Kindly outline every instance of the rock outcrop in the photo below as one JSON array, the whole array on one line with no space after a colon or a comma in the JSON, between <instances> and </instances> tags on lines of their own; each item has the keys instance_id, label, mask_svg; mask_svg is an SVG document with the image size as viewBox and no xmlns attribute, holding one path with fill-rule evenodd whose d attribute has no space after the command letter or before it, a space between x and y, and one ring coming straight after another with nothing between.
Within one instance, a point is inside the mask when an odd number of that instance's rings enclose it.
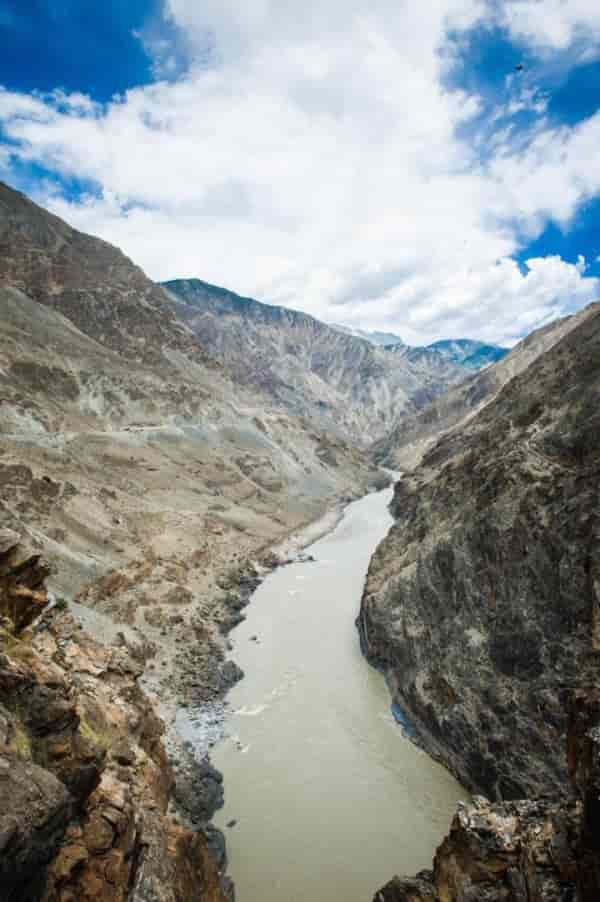
<instances>
[{"instance_id":1,"label":"rock outcrop","mask_svg":"<svg viewBox=\"0 0 600 902\"><path fill-rule=\"evenodd\" d=\"M0 886L2 890L2 898L8 902L15 900L39 899L43 895L47 868L55 855L65 834L72 815L72 803L66 787L47 770L23 759L8 749L3 741L0 753L0 861ZM0 729L4 732L9 723L1 713Z\"/></svg>"},{"instance_id":2,"label":"rock outcrop","mask_svg":"<svg viewBox=\"0 0 600 902\"><path fill-rule=\"evenodd\" d=\"M48 602L48 597L45 582L50 572L48 564L42 560L40 555L24 555L19 534L13 530L0 528L0 616L9 619L16 633L20 632L41 614Z\"/></svg>"},{"instance_id":3,"label":"rock outcrop","mask_svg":"<svg viewBox=\"0 0 600 902\"><path fill-rule=\"evenodd\" d=\"M395 878L374 896L374 902L504 902L565 902L573 900L577 878L577 843L579 810L576 802L567 806L557 802L517 801L492 805L484 799L476 799L472 805L461 806L453 822L450 833L436 853L433 873L424 872L412 879Z\"/></svg>"},{"instance_id":4,"label":"rock outcrop","mask_svg":"<svg viewBox=\"0 0 600 902\"><path fill-rule=\"evenodd\" d=\"M141 667L123 648L103 648L90 639L67 611L53 607L25 630L9 583L0 582L0 610L11 612L0 631L0 877L5 902L167 902L225 902L229 890L210 852L208 836L202 830L190 831L167 815L174 781L162 742L163 728L138 684ZM26 609L30 602L28 596L18 597ZM21 549L19 557L31 560Z\"/></svg>"},{"instance_id":5,"label":"rock outcrop","mask_svg":"<svg viewBox=\"0 0 600 902\"><path fill-rule=\"evenodd\" d=\"M447 765L469 789L501 801L565 792L567 771L562 750L567 730L565 699L570 691L598 680L600 641L600 540L598 514L600 479L600 310L597 305L580 318L579 325L500 391L498 396L460 430L445 435L424 458L423 465L397 485L393 505L396 523L372 559L358 621L366 653L387 675L395 703L404 710L423 746Z\"/></svg>"}]
</instances>

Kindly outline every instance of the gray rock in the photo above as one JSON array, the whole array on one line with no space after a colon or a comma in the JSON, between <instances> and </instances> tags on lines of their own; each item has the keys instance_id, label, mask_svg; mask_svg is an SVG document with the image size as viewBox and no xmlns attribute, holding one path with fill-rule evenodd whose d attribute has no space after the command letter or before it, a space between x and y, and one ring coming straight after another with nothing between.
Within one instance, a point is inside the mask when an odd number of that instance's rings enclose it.
<instances>
[{"instance_id":1,"label":"gray rock","mask_svg":"<svg viewBox=\"0 0 600 902\"><path fill-rule=\"evenodd\" d=\"M198 762L191 755L185 763L185 769L181 768L177 773L174 794L175 802L194 825L206 825L218 809L224 805L223 776L206 758Z\"/></svg>"},{"instance_id":2,"label":"gray rock","mask_svg":"<svg viewBox=\"0 0 600 902\"><path fill-rule=\"evenodd\" d=\"M16 547L20 541L20 535L16 532L10 529L0 529L0 554L4 554Z\"/></svg>"},{"instance_id":3,"label":"gray rock","mask_svg":"<svg viewBox=\"0 0 600 902\"><path fill-rule=\"evenodd\" d=\"M405 711L422 745L446 763L467 787L498 800L565 792L568 782L563 749L566 733L565 691L600 679L598 658L590 653L600 649L600 540L596 516L600 491L600 405L600 307L595 304L564 338L505 386L500 395L459 431L446 435L428 452L419 468L396 485L392 509L397 522L372 558L358 622L364 647L371 660L386 672L396 703Z\"/></svg>"},{"instance_id":4,"label":"gray rock","mask_svg":"<svg viewBox=\"0 0 600 902\"><path fill-rule=\"evenodd\" d=\"M2 898L23 902L37 898L44 881L45 868L55 854L71 817L71 799L64 785L52 774L30 762L25 762L15 755L3 753L0 763L8 769L7 779L3 779L0 772L0 885L2 889Z\"/></svg>"}]
</instances>

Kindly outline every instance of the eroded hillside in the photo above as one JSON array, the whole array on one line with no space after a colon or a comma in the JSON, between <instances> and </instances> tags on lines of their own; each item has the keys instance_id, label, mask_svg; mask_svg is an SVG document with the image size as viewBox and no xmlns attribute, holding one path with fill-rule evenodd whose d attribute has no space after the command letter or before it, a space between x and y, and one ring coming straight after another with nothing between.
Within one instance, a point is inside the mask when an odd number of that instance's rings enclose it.
<instances>
[{"instance_id":1,"label":"eroded hillside","mask_svg":"<svg viewBox=\"0 0 600 902\"><path fill-rule=\"evenodd\" d=\"M165 285L176 301L178 314L192 329L202 344L232 371L240 382L257 386L287 411L303 417L360 445L366 446L386 434L399 411L416 411L468 375L469 371L437 352L414 356L391 353L366 339L327 325L304 313L261 303L196 280L176 280Z\"/></svg>"},{"instance_id":2,"label":"eroded hillside","mask_svg":"<svg viewBox=\"0 0 600 902\"><path fill-rule=\"evenodd\" d=\"M175 687L199 700L225 683L219 676L224 650L222 624L239 615L235 591L239 581L255 575L255 567L274 544L342 499L359 494L382 478L364 455L338 436L324 432L274 406L261 390L240 385L207 354L191 331L174 316L172 301L116 248L74 230L7 187L1 187L0 206L0 525L22 529L55 566L50 585L57 595L80 600L143 634L155 650L149 669L151 686L167 700Z\"/></svg>"}]
</instances>

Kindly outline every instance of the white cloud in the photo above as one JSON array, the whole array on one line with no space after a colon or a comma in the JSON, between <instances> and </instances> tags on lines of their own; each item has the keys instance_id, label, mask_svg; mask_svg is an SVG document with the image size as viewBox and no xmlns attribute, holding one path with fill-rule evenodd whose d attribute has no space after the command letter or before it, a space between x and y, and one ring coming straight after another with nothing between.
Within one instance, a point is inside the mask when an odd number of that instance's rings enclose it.
<instances>
[{"instance_id":1,"label":"white cloud","mask_svg":"<svg viewBox=\"0 0 600 902\"><path fill-rule=\"evenodd\" d=\"M171 20L185 31L186 54L197 62L179 79L133 90L102 109L79 95L41 98L0 91L0 118L21 160L37 162L62 175L93 180L101 186L101 195L74 204L48 194L41 199L77 227L100 235L118 245L157 279L194 275L264 299L300 307L326 319L395 329L412 341L465 334L509 341L539 321L588 300L598 288L581 270L560 260L533 261L524 275L510 258L523 234L535 234L550 216L566 224L580 201L600 190L598 155L599 122L594 118L574 129L552 129L541 119L516 151L509 127L489 143L490 161L483 164L470 144L456 133L481 110L480 98L443 87L449 61L446 28L468 28L490 12L483 0L432 0L419 4L399 4L394 0L306 0L301 9L289 0L204 0L168 0ZM537 94L523 90L503 116L526 108L542 115L545 107ZM154 31L159 67L171 56Z\"/></svg>"},{"instance_id":2,"label":"white cloud","mask_svg":"<svg viewBox=\"0 0 600 902\"><path fill-rule=\"evenodd\" d=\"M493 205L499 215L511 216L520 221L521 227L533 234L540 229L541 221L551 218L563 225L567 224L575 213L577 205L597 194L600 189L600 156L596 150L600 145L600 112L572 128L546 129L535 135L525 149L517 153L499 154L490 165L490 173L499 190Z\"/></svg>"},{"instance_id":3,"label":"white cloud","mask_svg":"<svg viewBox=\"0 0 600 902\"><path fill-rule=\"evenodd\" d=\"M600 45L600 6L596 0L508 0L501 6L500 19L508 28L514 37L522 40L536 48L544 50L565 50L576 42L581 43L583 52L589 52L591 47Z\"/></svg>"},{"instance_id":4,"label":"white cloud","mask_svg":"<svg viewBox=\"0 0 600 902\"><path fill-rule=\"evenodd\" d=\"M577 264L568 263L556 256L528 259L522 271L514 260L505 258L492 265L474 266L467 262L436 273L436 292L431 294L431 282L427 273L415 273L386 293L374 312L367 303L354 302L344 309L346 321L356 325L368 321L373 328L387 329L398 322L404 340L414 344L449 336L474 335L483 340L511 346L522 336L538 326L576 310L600 296L600 280L584 277L586 267L582 257Z\"/></svg>"}]
</instances>

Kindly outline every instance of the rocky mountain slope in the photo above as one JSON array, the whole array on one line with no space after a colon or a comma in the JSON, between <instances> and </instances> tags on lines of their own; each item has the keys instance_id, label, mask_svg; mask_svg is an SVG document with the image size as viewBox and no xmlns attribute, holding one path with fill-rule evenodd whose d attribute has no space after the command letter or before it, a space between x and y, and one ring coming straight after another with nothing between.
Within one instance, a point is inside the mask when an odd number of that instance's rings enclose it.
<instances>
[{"instance_id":1,"label":"rocky mountain slope","mask_svg":"<svg viewBox=\"0 0 600 902\"><path fill-rule=\"evenodd\" d=\"M63 315L84 334L134 363L158 364L175 373L183 355L193 362L206 364L210 360L191 333L177 318L163 291L117 249L101 240L81 233L33 203L23 195L0 182L0 283L20 290L38 303Z\"/></svg>"},{"instance_id":2,"label":"rocky mountain slope","mask_svg":"<svg viewBox=\"0 0 600 902\"><path fill-rule=\"evenodd\" d=\"M192 714L205 701L218 698L240 675L226 658L226 630L242 616L240 610L263 562L270 563L274 545L345 498L357 496L383 478L365 456L342 439L289 414L258 389L236 383L175 314L173 301L114 247L77 232L4 185L0 189L0 527L15 530L51 562L50 589L111 653L112 643L123 641L144 652L145 670L139 678L169 726L167 745L183 760L175 723L177 705L186 704ZM200 825L208 820L216 800L205 761L184 775L178 794ZM180 848L178 836L165 830L170 847ZM194 854L195 840L180 840ZM74 891L63 899L88 898ZM149 889L143 899L161 899ZM167 799L164 793L156 803L158 811ZM64 679L80 680L78 670Z\"/></svg>"},{"instance_id":3,"label":"rocky mountain slope","mask_svg":"<svg viewBox=\"0 0 600 902\"><path fill-rule=\"evenodd\" d=\"M172 301L115 248L77 232L4 185L0 190L0 395L0 517L4 525L25 526L33 540L59 567L51 587L70 598L90 582L145 564L144 576L134 579L136 601L114 613L160 635L160 618L175 616L171 605L161 600L177 585L183 609L214 585L218 575L263 552L272 542L317 516L338 498L361 491L378 476L363 456L338 437L325 434L275 408L263 393L240 386L206 353L190 330L174 316ZM159 579L165 568L177 575ZM186 616L173 633L186 628Z\"/></svg>"},{"instance_id":4,"label":"rocky mountain slope","mask_svg":"<svg viewBox=\"0 0 600 902\"><path fill-rule=\"evenodd\" d=\"M466 786L493 799L517 799L552 792L559 795L567 785L566 765L556 749L563 746L566 733L565 692L598 682L600 554L598 512L600 481L600 306L594 305L570 323L570 331L498 392L497 396L458 430L447 433L426 454L420 467L397 484L392 508L397 521L371 561L359 622L364 647L370 658L385 670L396 702L405 711L423 745L449 766Z\"/></svg>"},{"instance_id":5,"label":"rocky mountain slope","mask_svg":"<svg viewBox=\"0 0 600 902\"><path fill-rule=\"evenodd\" d=\"M251 384L265 391L284 409L364 446L384 435L400 410L415 411L466 376L465 368L436 353L415 359L403 354L391 354L367 340L329 326L302 312L260 303L197 280L177 280L164 285L177 302L177 315L188 324L203 345L233 373L238 381Z\"/></svg>"},{"instance_id":6,"label":"rocky mountain slope","mask_svg":"<svg viewBox=\"0 0 600 902\"><path fill-rule=\"evenodd\" d=\"M373 332L332 323L332 328L366 340L375 345L383 347L391 353L403 355L415 363L429 358L432 364L453 363L475 373L485 367L500 360L509 353L508 349L495 345L490 345L480 341L467 339L440 340L425 346L408 346L397 334L377 331Z\"/></svg>"},{"instance_id":7,"label":"rocky mountain slope","mask_svg":"<svg viewBox=\"0 0 600 902\"><path fill-rule=\"evenodd\" d=\"M418 463L429 447L443 434L452 429L459 431L461 426L493 399L507 382L526 368L593 312L594 304L575 315L561 319L533 332L522 341L506 356L468 378L416 412L400 412L388 434L376 443L374 450L376 458L385 465L395 469L410 469Z\"/></svg>"},{"instance_id":8,"label":"rocky mountain slope","mask_svg":"<svg viewBox=\"0 0 600 902\"><path fill-rule=\"evenodd\" d=\"M508 349L469 339L457 339L455 340L441 340L425 346L411 346L395 343L385 346L385 350L391 354L403 357L415 365L422 365L427 361L431 367L442 367L450 363L463 369L463 378L488 366L499 361L509 353Z\"/></svg>"},{"instance_id":9,"label":"rocky mountain slope","mask_svg":"<svg viewBox=\"0 0 600 902\"><path fill-rule=\"evenodd\" d=\"M468 339L458 339L456 340L441 340L433 343L427 347L436 351L448 360L461 365L473 371L477 371L500 360L508 354L508 349Z\"/></svg>"}]
</instances>

